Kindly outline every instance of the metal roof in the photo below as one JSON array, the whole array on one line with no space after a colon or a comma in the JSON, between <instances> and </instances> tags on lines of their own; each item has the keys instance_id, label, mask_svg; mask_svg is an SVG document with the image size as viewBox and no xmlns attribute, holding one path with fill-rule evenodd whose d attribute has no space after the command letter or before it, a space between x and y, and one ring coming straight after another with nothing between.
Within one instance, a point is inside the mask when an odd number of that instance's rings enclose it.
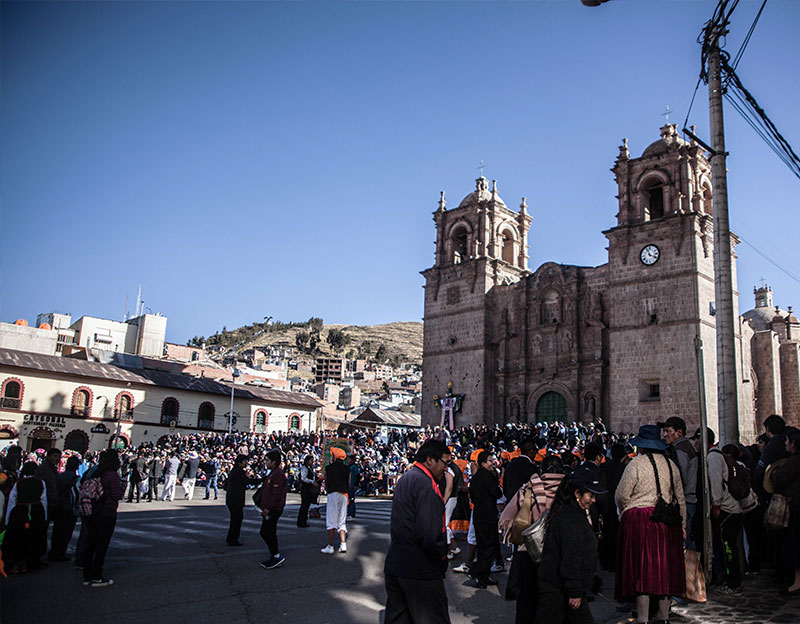
<instances>
[{"instance_id":1,"label":"metal roof","mask_svg":"<svg viewBox=\"0 0 800 624\"><path fill-rule=\"evenodd\" d=\"M6 366L59 374L91 378L103 381L118 382L153 386L220 395L231 396L231 384L207 378L171 373L152 369L138 368L134 371L120 366L66 357L62 357L0 348L0 366ZM305 394L269 388L236 384L234 392L235 397L273 403L315 409L323 405L315 399Z\"/></svg>"},{"instance_id":2,"label":"metal roof","mask_svg":"<svg viewBox=\"0 0 800 624\"><path fill-rule=\"evenodd\" d=\"M421 427L421 416L418 414L412 414L406 412L368 408L350 422L363 423L368 422L375 423L377 422L392 426L417 427Z\"/></svg>"}]
</instances>

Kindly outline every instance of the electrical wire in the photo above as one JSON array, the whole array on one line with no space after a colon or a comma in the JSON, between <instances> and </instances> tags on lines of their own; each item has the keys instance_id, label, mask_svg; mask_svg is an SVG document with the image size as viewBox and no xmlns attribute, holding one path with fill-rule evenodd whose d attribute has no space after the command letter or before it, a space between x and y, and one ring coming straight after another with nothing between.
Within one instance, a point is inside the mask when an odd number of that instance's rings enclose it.
<instances>
[{"instance_id":1,"label":"electrical wire","mask_svg":"<svg viewBox=\"0 0 800 624\"><path fill-rule=\"evenodd\" d=\"M729 87L725 93L726 99L733 104L736 100L734 107L756 131L768 145L799 179L800 177L800 159L789 143L778 130L751 93L745 88L740 79L728 62L726 58L722 57L722 71L727 74Z\"/></svg>"},{"instance_id":2,"label":"electrical wire","mask_svg":"<svg viewBox=\"0 0 800 624\"><path fill-rule=\"evenodd\" d=\"M740 232L744 232L746 236L748 246L756 247L763 254L770 256L773 262L784 267L785 270L796 275L800 275L800 267L795 258L774 244L772 237L762 234L757 228L749 226L744 227L739 219L731 219L731 226L738 236Z\"/></svg>"},{"instance_id":3,"label":"electrical wire","mask_svg":"<svg viewBox=\"0 0 800 624\"><path fill-rule=\"evenodd\" d=\"M759 249L754 245L742 237L737 233L740 241L746 244L758 254L790 278L800 284L800 277L782 266L781 265Z\"/></svg>"},{"instance_id":4,"label":"electrical wire","mask_svg":"<svg viewBox=\"0 0 800 624\"><path fill-rule=\"evenodd\" d=\"M768 0L764 0L742 44L733 61L732 66L733 70L736 70L744 52L748 44Z\"/></svg>"},{"instance_id":5,"label":"electrical wire","mask_svg":"<svg viewBox=\"0 0 800 624\"><path fill-rule=\"evenodd\" d=\"M764 0L744 41L732 63L729 54L720 48L719 52L724 96L733 107L798 178L800 178L800 159L754 97L743 85L735 70L754 31L755 27L766 4ZM712 17L704 26L698 41L701 46L701 64L700 79L707 84L709 80L709 53L713 46L719 46L719 39L726 34L731 15L738 5L739 0L719 0ZM684 127L688 121L688 114Z\"/></svg>"},{"instance_id":6,"label":"electrical wire","mask_svg":"<svg viewBox=\"0 0 800 624\"><path fill-rule=\"evenodd\" d=\"M687 112L682 128L687 128L688 121L700 84L702 80L702 77L699 77L694 90Z\"/></svg>"}]
</instances>

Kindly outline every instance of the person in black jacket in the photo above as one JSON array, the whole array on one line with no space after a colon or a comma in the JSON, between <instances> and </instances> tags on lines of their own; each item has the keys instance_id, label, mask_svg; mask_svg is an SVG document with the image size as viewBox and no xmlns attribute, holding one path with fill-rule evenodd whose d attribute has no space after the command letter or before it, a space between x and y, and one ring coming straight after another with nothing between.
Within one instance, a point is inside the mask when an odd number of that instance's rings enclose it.
<instances>
[{"instance_id":1,"label":"person in black jacket","mask_svg":"<svg viewBox=\"0 0 800 624\"><path fill-rule=\"evenodd\" d=\"M226 503L230 516L229 528L226 540L229 546L240 546L244 544L239 540L245 502L246 486L252 484L257 484L259 480L249 478L245 472L248 460L247 455L241 454L236 457L233 468L228 476L226 484Z\"/></svg>"},{"instance_id":2,"label":"person in black jacket","mask_svg":"<svg viewBox=\"0 0 800 624\"><path fill-rule=\"evenodd\" d=\"M73 455L67 459L64 472L57 475L58 505L55 511L51 545L51 549L48 557L48 561L61 562L69 560L66 551L76 524L77 518L74 511L78 496L78 485L79 478L76 472L80 465L80 460L77 456Z\"/></svg>"},{"instance_id":3,"label":"person in black jacket","mask_svg":"<svg viewBox=\"0 0 800 624\"><path fill-rule=\"evenodd\" d=\"M539 601L534 624L590 624L594 622L586 597L593 580L597 558L597 539L589 523L587 512L594 503L596 494L605 494L596 474L586 467L580 467L562 481L550 511L550 519L544 543L543 557L538 571Z\"/></svg>"},{"instance_id":4,"label":"person in black jacket","mask_svg":"<svg viewBox=\"0 0 800 624\"><path fill-rule=\"evenodd\" d=\"M444 583L447 566L447 542L445 526L445 504L437 484L450 458L450 451L441 440L431 439L422 444L416 454L414 466L398 480L393 496L390 533L391 539L384 568L387 599L384 624L450 624L448 604Z\"/></svg>"},{"instance_id":5,"label":"person in black jacket","mask_svg":"<svg viewBox=\"0 0 800 624\"><path fill-rule=\"evenodd\" d=\"M164 463L163 453L156 451L151 459L149 459L147 464L148 476L148 490L147 492L148 502L152 502L154 499L158 501L158 484L163 475Z\"/></svg>"},{"instance_id":6,"label":"person in black jacket","mask_svg":"<svg viewBox=\"0 0 800 624\"><path fill-rule=\"evenodd\" d=\"M531 438L524 438L520 444L520 455L509 462L505 469L503 479L503 492L507 500L511 500L518 491L530 478L537 471L533 460L537 451L535 443Z\"/></svg>"},{"instance_id":7,"label":"person in black jacket","mask_svg":"<svg viewBox=\"0 0 800 624\"><path fill-rule=\"evenodd\" d=\"M497 581L490 576L492 563L500 556L497 501L502 497L495 468L495 458L487 451L481 451L477 458L478 470L471 480L469 486L470 497L473 504L473 523L477 545L477 555L475 563L470 567L469 574L480 588L486 588L490 585L496 585Z\"/></svg>"}]
</instances>

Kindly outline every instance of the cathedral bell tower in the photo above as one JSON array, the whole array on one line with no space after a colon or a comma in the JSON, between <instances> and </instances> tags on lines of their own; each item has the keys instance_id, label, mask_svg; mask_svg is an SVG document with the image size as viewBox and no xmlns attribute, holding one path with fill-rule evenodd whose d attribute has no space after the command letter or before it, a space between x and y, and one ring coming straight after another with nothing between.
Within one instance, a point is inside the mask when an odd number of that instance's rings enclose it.
<instances>
[{"instance_id":1,"label":"cathedral bell tower","mask_svg":"<svg viewBox=\"0 0 800 624\"><path fill-rule=\"evenodd\" d=\"M432 267L422 272L425 279L423 386L422 424L440 424L440 409L436 399L444 396L450 383L453 393L462 397L460 414L456 415L455 426L483 421L484 407L484 371L486 356L486 295L495 285L515 283L528 274L527 236L531 221L524 197L518 213L509 209L498 194L496 180L490 187L487 179L482 176L476 180L475 190L465 197L456 208L447 210L443 191L433 217L436 227L435 261Z\"/></svg>"},{"instance_id":2,"label":"cathedral bell tower","mask_svg":"<svg viewBox=\"0 0 800 624\"><path fill-rule=\"evenodd\" d=\"M714 282L711 166L700 145L680 139L675 125L667 124L660 129L661 138L648 146L639 158L632 159L625 139L612 171L618 184L619 207L616 226L604 232L609 242L608 246L609 358L612 430L634 430L638 423L664 421L670 416L681 416L691 428L699 424L700 396L694 343L698 335L703 343L706 404L709 425L717 430L715 297ZM740 406L752 405L752 399L740 395ZM740 332L736 337L737 351L743 346ZM734 291L734 307L738 301L738 293ZM739 241L732 235L733 245Z\"/></svg>"}]
</instances>

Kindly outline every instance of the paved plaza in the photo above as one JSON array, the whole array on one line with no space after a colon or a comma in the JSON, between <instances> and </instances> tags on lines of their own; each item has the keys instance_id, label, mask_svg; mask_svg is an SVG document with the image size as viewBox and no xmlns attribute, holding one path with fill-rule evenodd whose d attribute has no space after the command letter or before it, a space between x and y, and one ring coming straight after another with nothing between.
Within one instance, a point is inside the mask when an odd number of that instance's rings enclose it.
<instances>
[{"instance_id":1,"label":"paved plaza","mask_svg":"<svg viewBox=\"0 0 800 624\"><path fill-rule=\"evenodd\" d=\"M53 563L44 570L2 580L2 610L0 620L4 624L51 621L91 623L140 624L144 622L178 624L292 622L307 624L380 623L385 601L382 568L388 543L391 500L358 500L358 518L349 524L348 554L323 555L318 550L327 543L323 520L311 520L312 527L302 530L295 526L298 498L291 494L278 531L285 566L266 571L257 564L269 556L258 534L261 518L253 508L246 509L241 547L227 547L224 541L229 514L221 501L194 500L190 502L122 504L106 564L106 574L116 582L108 588L88 588L81 585L81 572L70 563ZM764 577L747 578L744 598L713 598L707 605L675 606L673 622L710 623L800 622L800 599L793 604L778 598L774 586ZM496 574L501 586L479 591L465 575L449 572L446 580L452 624L498 624L514 622L514 604L502 598L507 572ZM596 621L601 624L629 621L613 600L613 576L604 574L604 587L591 605Z\"/></svg>"}]
</instances>

